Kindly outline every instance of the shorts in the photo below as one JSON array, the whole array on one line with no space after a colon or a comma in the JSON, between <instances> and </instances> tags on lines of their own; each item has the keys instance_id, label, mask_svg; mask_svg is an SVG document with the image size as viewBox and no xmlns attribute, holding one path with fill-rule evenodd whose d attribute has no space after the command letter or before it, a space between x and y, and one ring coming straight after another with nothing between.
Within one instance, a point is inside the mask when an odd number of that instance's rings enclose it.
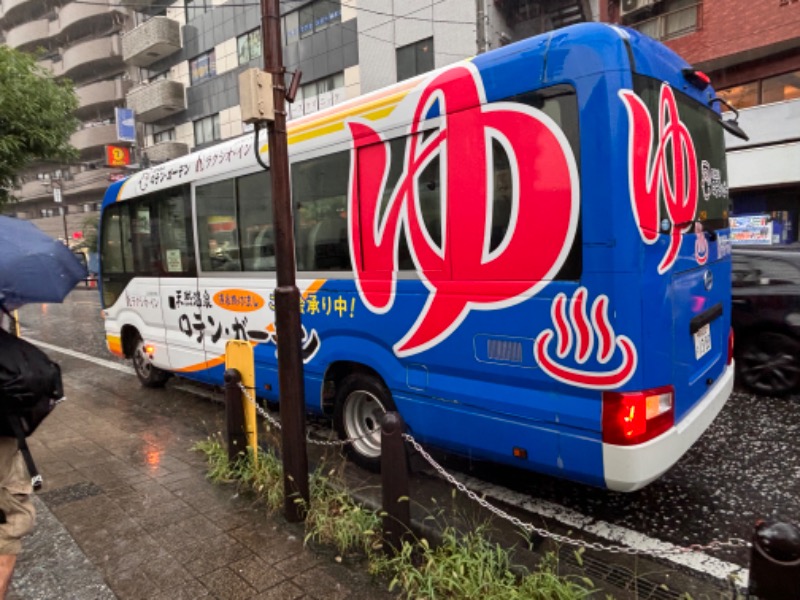
<instances>
[{"instance_id":1,"label":"shorts","mask_svg":"<svg viewBox=\"0 0 800 600\"><path fill-rule=\"evenodd\" d=\"M31 497L33 490L30 476L21 453L19 452L16 439L7 437L0 437L0 509L5 516L5 523L0 524L0 555L18 554L21 549L21 538L30 532L33 528L35 520L35 509Z\"/></svg>"}]
</instances>

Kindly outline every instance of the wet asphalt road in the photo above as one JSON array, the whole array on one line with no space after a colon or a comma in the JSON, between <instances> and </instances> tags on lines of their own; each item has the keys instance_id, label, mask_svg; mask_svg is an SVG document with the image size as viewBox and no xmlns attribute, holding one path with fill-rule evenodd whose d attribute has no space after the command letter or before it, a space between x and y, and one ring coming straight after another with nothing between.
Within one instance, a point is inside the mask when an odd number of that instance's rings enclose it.
<instances>
[{"instance_id":1,"label":"wet asphalt road","mask_svg":"<svg viewBox=\"0 0 800 600\"><path fill-rule=\"evenodd\" d=\"M711 428L670 472L644 489L630 494L614 493L526 472L452 459L448 460L449 465L469 474L527 495L552 502L594 518L627 528L676 545L705 544L714 539L750 538L756 519L778 520L800 523L800 396L783 399L759 397L737 390ZM32 338L108 360L117 360L106 350L98 295L95 290L78 289L73 291L63 305L29 305L20 310L24 333ZM745 566L748 562L747 550L712 552L714 556Z\"/></svg>"}]
</instances>

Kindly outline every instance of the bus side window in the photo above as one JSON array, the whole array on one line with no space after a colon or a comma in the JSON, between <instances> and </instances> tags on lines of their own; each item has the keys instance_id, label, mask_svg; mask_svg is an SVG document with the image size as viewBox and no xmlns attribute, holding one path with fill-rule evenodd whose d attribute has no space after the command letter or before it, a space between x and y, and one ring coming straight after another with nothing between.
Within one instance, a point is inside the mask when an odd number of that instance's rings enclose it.
<instances>
[{"instance_id":1,"label":"bus side window","mask_svg":"<svg viewBox=\"0 0 800 600\"><path fill-rule=\"evenodd\" d=\"M112 306L117 300L127 284L133 276L130 211L131 207L130 203L120 203L109 207L104 210L101 231L100 259L104 276L102 290L102 302L104 307Z\"/></svg>"},{"instance_id":2,"label":"bus side window","mask_svg":"<svg viewBox=\"0 0 800 600\"><path fill-rule=\"evenodd\" d=\"M140 276L158 277L161 272L161 259L158 244L158 215L156 209L156 204L151 197L145 197L134 201L132 205L133 214L131 224L131 240L133 251L133 264L135 273Z\"/></svg>"},{"instance_id":3,"label":"bus side window","mask_svg":"<svg viewBox=\"0 0 800 600\"><path fill-rule=\"evenodd\" d=\"M265 271L275 271L276 267L271 190L271 175L267 172L263 171L258 173L238 178L236 182L238 223L243 270L248 272Z\"/></svg>"},{"instance_id":4,"label":"bus side window","mask_svg":"<svg viewBox=\"0 0 800 600\"><path fill-rule=\"evenodd\" d=\"M237 216L234 192L234 181L231 179L197 187L195 191L197 221L201 266L203 270L208 272L221 271L242 271L237 228Z\"/></svg>"},{"instance_id":5,"label":"bus side window","mask_svg":"<svg viewBox=\"0 0 800 600\"><path fill-rule=\"evenodd\" d=\"M295 203L296 235L296 252L299 271L351 271L347 223L347 194L349 178L349 152L339 152L292 165L292 196Z\"/></svg>"},{"instance_id":6,"label":"bus side window","mask_svg":"<svg viewBox=\"0 0 800 600\"><path fill-rule=\"evenodd\" d=\"M162 275L171 276L196 276L196 262L194 256L194 247L188 193L188 185L181 188L168 190L161 193L158 202L160 243Z\"/></svg>"}]
</instances>

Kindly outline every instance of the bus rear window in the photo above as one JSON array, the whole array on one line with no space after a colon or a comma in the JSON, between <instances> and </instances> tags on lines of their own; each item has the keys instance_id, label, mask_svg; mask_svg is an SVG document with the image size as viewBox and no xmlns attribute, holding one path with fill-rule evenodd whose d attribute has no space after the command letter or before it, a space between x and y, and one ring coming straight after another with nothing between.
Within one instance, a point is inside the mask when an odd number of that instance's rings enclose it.
<instances>
[{"instance_id":1,"label":"bus rear window","mask_svg":"<svg viewBox=\"0 0 800 600\"><path fill-rule=\"evenodd\" d=\"M695 221L701 223L706 231L728 228L728 219L730 202L729 198L725 151L724 133L716 112L673 88L677 103L680 119L688 128L696 152L698 180L698 200ZM662 81L635 74L634 79L635 91L648 108L655 128L659 121L659 98ZM672 153L670 148L666 155L668 173L672 171ZM666 214L664 194L661 194L661 214ZM654 152L659 136L654 136Z\"/></svg>"}]
</instances>

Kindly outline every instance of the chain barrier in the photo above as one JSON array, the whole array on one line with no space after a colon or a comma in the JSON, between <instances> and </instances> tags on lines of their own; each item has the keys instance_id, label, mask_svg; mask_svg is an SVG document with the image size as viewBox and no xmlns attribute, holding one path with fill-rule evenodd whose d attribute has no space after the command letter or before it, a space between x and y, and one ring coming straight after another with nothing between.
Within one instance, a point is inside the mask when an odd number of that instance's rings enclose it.
<instances>
[{"instance_id":1,"label":"chain barrier","mask_svg":"<svg viewBox=\"0 0 800 600\"><path fill-rule=\"evenodd\" d=\"M449 473L407 432L401 435L437 473L441 477L451 485L486 510L528 533L552 540L557 543L568 545L594 551L616 554L634 555L645 554L655 556L663 556L715 550L747 548L751 546L750 542L740 538L730 538L726 540L713 540L707 544L694 544L684 547L656 548L644 550L618 545L611 545L577 539L553 532L524 521L491 504ZM248 388L239 382L239 388L245 396L256 408L258 414L278 430L281 430L281 423L258 404ZM324 446L343 446L369 437L375 433L370 433L359 437L342 440L314 440L307 436L307 443Z\"/></svg>"},{"instance_id":2,"label":"chain barrier","mask_svg":"<svg viewBox=\"0 0 800 600\"><path fill-rule=\"evenodd\" d=\"M642 550L620 545L608 545L597 542L590 542L573 538L544 529L523 521L516 517L491 504L449 473L425 451L421 445L409 434L403 433L403 437L441 477L473 501L498 517L531 534L550 539L560 544L565 544L595 551L629 555L646 554L656 556L661 556L699 551L728 549L749 547L750 543L740 538L730 538L726 541L714 540L707 544L694 544L686 547L668 548L658 548Z\"/></svg>"},{"instance_id":3,"label":"chain barrier","mask_svg":"<svg viewBox=\"0 0 800 600\"><path fill-rule=\"evenodd\" d=\"M282 427L280 422L259 405L256 400L251 394L249 389L240 382L238 385L241 391L250 403L254 405L258 414L263 417L266 421L276 429L280 431ZM307 435L306 439L307 443L320 446L327 446L332 447L336 446L341 447L370 437L376 433L372 432L358 437L341 440L320 440L314 439Z\"/></svg>"}]
</instances>

